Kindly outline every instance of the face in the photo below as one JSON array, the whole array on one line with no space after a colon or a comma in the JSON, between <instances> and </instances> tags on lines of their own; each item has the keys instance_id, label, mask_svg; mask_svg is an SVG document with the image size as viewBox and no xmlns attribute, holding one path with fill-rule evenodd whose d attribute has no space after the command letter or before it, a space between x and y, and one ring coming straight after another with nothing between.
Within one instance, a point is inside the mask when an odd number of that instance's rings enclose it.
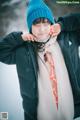
<instances>
[{"instance_id":1,"label":"face","mask_svg":"<svg viewBox=\"0 0 80 120\"><path fill-rule=\"evenodd\" d=\"M33 22L32 29L32 34L35 35L35 36L39 42L46 42L46 41L49 37L51 35L49 35L51 23L47 20L49 19L42 18L40 18L38 19Z\"/></svg>"}]
</instances>

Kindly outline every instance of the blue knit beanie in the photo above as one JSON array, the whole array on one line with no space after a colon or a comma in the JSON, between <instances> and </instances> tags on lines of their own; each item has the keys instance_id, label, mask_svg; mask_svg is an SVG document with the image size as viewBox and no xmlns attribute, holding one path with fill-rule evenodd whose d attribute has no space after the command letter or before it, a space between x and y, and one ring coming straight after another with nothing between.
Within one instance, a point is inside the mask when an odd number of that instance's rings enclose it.
<instances>
[{"instance_id":1,"label":"blue knit beanie","mask_svg":"<svg viewBox=\"0 0 80 120\"><path fill-rule=\"evenodd\" d=\"M54 18L52 12L49 7L45 4L43 0L30 0L27 8L27 25L30 32L34 19L35 20L42 17L43 18L47 18L53 25L54 23Z\"/></svg>"}]
</instances>

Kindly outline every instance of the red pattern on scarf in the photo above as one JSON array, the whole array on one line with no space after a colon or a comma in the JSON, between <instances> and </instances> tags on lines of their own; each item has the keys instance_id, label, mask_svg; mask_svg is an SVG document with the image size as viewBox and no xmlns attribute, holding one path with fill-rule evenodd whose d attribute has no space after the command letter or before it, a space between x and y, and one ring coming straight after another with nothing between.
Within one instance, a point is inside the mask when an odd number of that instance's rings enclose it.
<instances>
[{"instance_id":1,"label":"red pattern on scarf","mask_svg":"<svg viewBox=\"0 0 80 120\"><path fill-rule=\"evenodd\" d=\"M57 82L55 71L54 63L51 52L48 52L48 51L44 54L44 58L45 62L47 62L49 64L50 70L50 76L49 74L50 78L52 87L53 93L55 100L57 108L58 110L58 95Z\"/></svg>"}]
</instances>

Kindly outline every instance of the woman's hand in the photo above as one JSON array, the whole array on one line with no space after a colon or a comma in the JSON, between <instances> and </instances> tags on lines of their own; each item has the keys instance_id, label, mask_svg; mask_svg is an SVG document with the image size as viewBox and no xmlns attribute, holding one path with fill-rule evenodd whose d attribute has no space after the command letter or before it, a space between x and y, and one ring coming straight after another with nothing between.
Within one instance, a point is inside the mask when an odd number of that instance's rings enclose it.
<instances>
[{"instance_id":1,"label":"woman's hand","mask_svg":"<svg viewBox=\"0 0 80 120\"><path fill-rule=\"evenodd\" d=\"M24 33L21 35L23 40L26 41L34 41L32 42L36 41L36 37L29 33Z\"/></svg>"},{"instance_id":2,"label":"woman's hand","mask_svg":"<svg viewBox=\"0 0 80 120\"><path fill-rule=\"evenodd\" d=\"M60 24L56 23L57 24L51 25L50 31L50 35L53 37L59 35L61 31L61 27Z\"/></svg>"}]
</instances>

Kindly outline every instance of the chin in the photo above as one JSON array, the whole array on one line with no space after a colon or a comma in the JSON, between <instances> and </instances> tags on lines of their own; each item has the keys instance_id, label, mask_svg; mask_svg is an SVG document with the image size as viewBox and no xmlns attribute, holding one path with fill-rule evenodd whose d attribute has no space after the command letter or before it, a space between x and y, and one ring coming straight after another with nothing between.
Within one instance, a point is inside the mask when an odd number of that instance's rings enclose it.
<instances>
[{"instance_id":1,"label":"chin","mask_svg":"<svg viewBox=\"0 0 80 120\"><path fill-rule=\"evenodd\" d=\"M44 37L46 36L42 37L38 37L38 41L41 42L46 42L49 37L50 36Z\"/></svg>"}]
</instances>

